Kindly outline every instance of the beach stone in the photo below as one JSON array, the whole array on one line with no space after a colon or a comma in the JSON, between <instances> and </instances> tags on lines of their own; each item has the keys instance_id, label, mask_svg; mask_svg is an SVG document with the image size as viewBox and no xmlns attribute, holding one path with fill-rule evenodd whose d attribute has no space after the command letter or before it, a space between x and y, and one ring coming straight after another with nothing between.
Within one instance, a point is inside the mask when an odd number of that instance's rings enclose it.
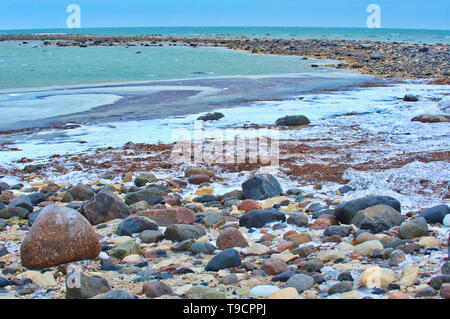
<instances>
[{"instance_id":1,"label":"beach stone","mask_svg":"<svg viewBox=\"0 0 450 319\"><path fill-rule=\"evenodd\" d=\"M141 187L146 185L148 183L153 183L157 181L158 180L154 175L150 173L151 174L142 174L136 177L134 183L137 187Z\"/></svg>"},{"instance_id":2,"label":"beach stone","mask_svg":"<svg viewBox=\"0 0 450 319\"><path fill-rule=\"evenodd\" d=\"M23 208L29 211L30 213L33 212L33 205L29 196L27 195L23 195L13 199L7 206L8 209L19 207Z\"/></svg>"},{"instance_id":3,"label":"beach stone","mask_svg":"<svg viewBox=\"0 0 450 319\"><path fill-rule=\"evenodd\" d=\"M213 244L206 242L194 242L190 247L190 251L195 254L203 253L204 254L213 254L216 249L216 248Z\"/></svg>"},{"instance_id":4,"label":"beach stone","mask_svg":"<svg viewBox=\"0 0 450 319\"><path fill-rule=\"evenodd\" d=\"M253 210L246 213L242 215L239 219L239 224L241 227L252 228L262 228L265 224L278 221L282 222L286 222L286 216L277 209L266 209L264 210Z\"/></svg>"},{"instance_id":5,"label":"beach stone","mask_svg":"<svg viewBox=\"0 0 450 319\"><path fill-rule=\"evenodd\" d=\"M151 281L153 282L148 282L144 284L142 290L145 295L150 298L154 298L159 297L165 295L172 295L173 293L172 289L163 282L161 281Z\"/></svg>"},{"instance_id":6,"label":"beach stone","mask_svg":"<svg viewBox=\"0 0 450 319\"><path fill-rule=\"evenodd\" d=\"M132 240L127 240L129 241L124 242L113 248L107 251L107 253L110 257L118 259L121 259L127 256L136 254L140 255L142 252L140 246Z\"/></svg>"},{"instance_id":7,"label":"beach stone","mask_svg":"<svg viewBox=\"0 0 450 319\"><path fill-rule=\"evenodd\" d=\"M415 102L419 101L418 97L416 95L410 93L406 94L403 98L403 101L411 102Z\"/></svg>"},{"instance_id":8,"label":"beach stone","mask_svg":"<svg viewBox=\"0 0 450 319\"><path fill-rule=\"evenodd\" d=\"M442 275L443 274L450 274L450 261L446 261L441 268Z\"/></svg>"},{"instance_id":9,"label":"beach stone","mask_svg":"<svg viewBox=\"0 0 450 319\"><path fill-rule=\"evenodd\" d=\"M335 209L335 213L334 215L338 220L340 222L344 224L351 224L352 220L356 213L369 207L380 205L386 205L394 208L397 212L401 212L401 205L399 201L391 197L387 196L368 196L356 199L339 204Z\"/></svg>"},{"instance_id":10,"label":"beach stone","mask_svg":"<svg viewBox=\"0 0 450 319\"><path fill-rule=\"evenodd\" d=\"M246 180L242 185L243 194L246 199L260 200L264 200L269 198L278 196L282 194L282 190L280 185L273 175L269 174L258 174Z\"/></svg>"},{"instance_id":11,"label":"beach stone","mask_svg":"<svg viewBox=\"0 0 450 319\"><path fill-rule=\"evenodd\" d=\"M428 226L426 220L422 217L415 218L417 219L407 221L401 224L398 230L398 234L399 238L404 239L410 239L421 236L426 235L428 232Z\"/></svg>"},{"instance_id":12,"label":"beach stone","mask_svg":"<svg viewBox=\"0 0 450 319\"><path fill-rule=\"evenodd\" d=\"M276 258L272 258L263 262L262 269L266 274L271 276L280 274L288 270L286 263L284 260Z\"/></svg>"},{"instance_id":13,"label":"beach stone","mask_svg":"<svg viewBox=\"0 0 450 319\"><path fill-rule=\"evenodd\" d=\"M45 194L40 192L36 192L38 193L33 193L28 195L29 198L33 206L36 206L43 202L47 200L47 198Z\"/></svg>"},{"instance_id":14,"label":"beach stone","mask_svg":"<svg viewBox=\"0 0 450 319\"><path fill-rule=\"evenodd\" d=\"M290 224L292 224L301 227L307 227L309 223L308 222L308 218L306 215L302 214L295 214L297 215L292 215L287 219L287 223Z\"/></svg>"},{"instance_id":15,"label":"beach stone","mask_svg":"<svg viewBox=\"0 0 450 319\"><path fill-rule=\"evenodd\" d=\"M250 290L250 295L258 297L268 297L272 295L281 289L276 286L270 285L259 285L254 287Z\"/></svg>"},{"instance_id":16,"label":"beach stone","mask_svg":"<svg viewBox=\"0 0 450 319\"><path fill-rule=\"evenodd\" d=\"M199 286L194 286L187 291L185 295L186 300L187 299L226 299L226 295L223 293L219 291L212 288L205 287Z\"/></svg>"},{"instance_id":17,"label":"beach stone","mask_svg":"<svg viewBox=\"0 0 450 319\"><path fill-rule=\"evenodd\" d=\"M418 243L421 247L439 247L440 245L440 241L437 239L433 237L429 236L425 237L421 237Z\"/></svg>"},{"instance_id":18,"label":"beach stone","mask_svg":"<svg viewBox=\"0 0 450 319\"><path fill-rule=\"evenodd\" d=\"M197 118L197 120L208 121L217 121L226 116L223 114L219 112L215 112L213 113L208 113Z\"/></svg>"},{"instance_id":19,"label":"beach stone","mask_svg":"<svg viewBox=\"0 0 450 319\"><path fill-rule=\"evenodd\" d=\"M150 206L158 204L162 202L163 194L163 192L159 189L155 187L150 187L145 189L134 192L128 192L126 196L125 202L127 205L131 205L138 202L142 201L146 201Z\"/></svg>"},{"instance_id":20,"label":"beach stone","mask_svg":"<svg viewBox=\"0 0 450 319\"><path fill-rule=\"evenodd\" d=\"M299 294L295 288L290 287L288 288L281 289L273 293L268 299L301 299L300 295Z\"/></svg>"},{"instance_id":21,"label":"beach stone","mask_svg":"<svg viewBox=\"0 0 450 319\"><path fill-rule=\"evenodd\" d=\"M42 273L38 271L27 271L18 275L17 278L21 279L26 278L32 280L33 284L38 287L44 287L49 288L58 286L57 282L55 280L53 273L49 271Z\"/></svg>"},{"instance_id":22,"label":"beach stone","mask_svg":"<svg viewBox=\"0 0 450 319\"><path fill-rule=\"evenodd\" d=\"M281 126L297 126L306 125L310 123L310 121L306 116L300 115L293 115L291 116L287 116L277 119L275 124Z\"/></svg>"},{"instance_id":23,"label":"beach stone","mask_svg":"<svg viewBox=\"0 0 450 319\"><path fill-rule=\"evenodd\" d=\"M224 224L225 222L225 218L219 213L212 213L214 214L209 214L202 218L201 223L205 224L205 226L210 227L216 227Z\"/></svg>"},{"instance_id":24,"label":"beach stone","mask_svg":"<svg viewBox=\"0 0 450 319\"><path fill-rule=\"evenodd\" d=\"M5 220L0 217L0 231L4 229L5 228L7 224Z\"/></svg>"},{"instance_id":25,"label":"beach stone","mask_svg":"<svg viewBox=\"0 0 450 319\"><path fill-rule=\"evenodd\" d=\"M291 277L296 274L294 271L290 270L287 270L273 276L271 280L275 282L285 282Z\"/></svg>"},{"instance_id":26,"label":"beach stone","mask_svg":"<svg viewBox=\"0 0 450 319\"><path fill-rule=\"evenodd\" d=\"M141 235L139 236L143 243L156 243L163 240L164 239L164 235L161 231L157 230L145 230L139 234Z\"/></svg>"},{"instance_id":27,"label":"beach stone","mask_svg":"<svg viewBox=\"0 0 450 319\"><path fill-rule=\"evenodd\" d=\"M189 177L188 180L189 183L195 185L199 185L205 183L209 183L211 180L211 176L203 174L194 174Z\"/></svg>"},{"instance_id":28,"label":"beach stone","mask_svg":"<svg viewBox=\"0 0 450 319\"><path fill-rule=\"evenodd\" d=\"M323 250L316 253L318 259L323 262L337 259L344 258L345 256L341 251L331 250Z\"/></svg>"},{"instance_id":29,"label":"beach stone","mask_svg":"<svg viewBox=\"0 0 450 319\"><path fill-rule=\"evenodd\" d=\"M22 265L27 268L32 269L40 269L81 260L92 259L96 258L99 254L101 250L101 246L94 230L90 224L83 216L73 209L54 205L49 205L42 209L22 243L20 249L20 254Z\"/></svg>"},{"instance_id":30,"label":"beach stone","mask_svg":"<svg viewBox=\"0 0 450 319\"><path fill-rule=\"evenodd\" d=\"M164 234L166 239L174 241L182 241L188 239L196 239L206 235L206 231L201 226L197 225L175 224L167 227Z\"/></svg>"},{"instance_id":31,"label":"beach stone","mask_svg":"<svg viewBox=\"0 0 450 319\"><path fill-rule=\"evenodd\" d=\"M8 186L8 184L4 182L0 182L0 195L3 191L10 190L11 188L9 184Z\"/></svg>"},{"instance_id":32,"label":"beach stone","mask_svg":"<svg viewBox=\"0 0 450 319\"><path fill-rule=\"evenodd\" d=\"M123 290L117 289L115 289L95 296L90 299L136 299L138 298L134 296Z\"/></svg>"},{"instance_id":33,"label":"beach stone","mask_svg":"<svg viewBox=\"0 0 450 319\"><path fill-rule=\"evenodd\" d=\"M223 230L220 233L217 238L216 243L218 250L222 250L234 247L241 247L243 248L248 246L248 242L247 241L241 232L237 229L233 227L228 227Z\"/></svg>"},{"instance_id":34,"label":"beach stone","mask_svg":"<svg viewBox=\"0 0 450 319\"><path fill-rule=\"evenodd\" d=\"M179 242L177 242L170 248L174 251L185 251L189 250L191 246L194 242L194 239L187 239Z\"/></svg>"},{"instance_id":35,"label":"beach stone","mask_svg":"<svg viewBox=\"0 0 450 319\"><path fill-rule=\"evenodd\" d=\"M220 283L227 285L233 284L239 282L239 279L236 274L232 273L232 274L227 275L220 279Z\"/></svg>"},{"instance_id":36,"label":"beach stone","mask_svg":"<svg viewBox=\"0 0 450 319\"><path fill-rule=\"evenodd\" d=\"M18 219L23 219L27 218L30 214L29 210L26 209L22 207L15 207L11 208L7 208L0 210L0 218L9 219L16 217L20 218Z\"/></svg>"},{"instance_id":37,"label":"beach stone","mask_svg":"<svg viewBox=\"0 0 450 319\"><path fill-rule=\"evenodd\" d=\"M396 266L405 261L405 255L403 251L399 250L394 250L390 255L389 260L388 262L390 266Z\"/></svg>"},{"instance_id":38,"label":"beach stone","mask_svg":"<svg viewBox=\"0 0 450 319\"><path fill-rule=\"evenodd\" d=\"M320 270L324 265L324 264L321 260L317 259L310 259L306 261L306 263L300 268L303 270L310 273L315 272L320 272Z\"/></svg>"},{"instance_id":39,"label":"beach stone","mask_svg":"<svg viewBox=\"0 0 450 319\"><path fill-rule=\"evenodd\" d=\"M353 252L362 256L371 256L373 251L379 249L383 249L383 246L379 240L372 240L361 243L356 246L355 245Z\"/></svg>"},{"instance_id":40,"label":"beach stone","mask_svg":"<svg viewBox=\"0 0 450 319\"><path fill-rule=\"evenodd\" d=\"M0 244L0 257L2 257L8 254L9 254L9 252L7 248Z\"/></svg>"},{"instance_id":41,"label":"beach stone","mask_svg":"<svg viewBox=\"0 0 450 319\"><path fill-rule=\"evenodd\" d=\"M395 249L399 246L407 244L406 243L406 241L398 238L394 238L394 239L384 244L384 248L386 249L390 248Z\"/></svg>"},{"instance_id":42,"label":"beach stone","mask_svg":"<svg viewBox=\"0 0 450 319\"><path fill-rule=\"evenodd\" d=\"M228 268L237 267L241 265L241 259L239 253L239 252L232 248L231 248L224 250L212 258L208 263L205 268L206 271L219 271L219 270Z\"/></svg>"},{"instance_id":43,"label":"beach stone","mask_svg":"<svg viewBox=\"0 0 450 319\"><path fill-rule=\"evenodd\" d=\"M379 240L379 238L371 233L367 232L364 232L360 234L355 238L355 243L358 244L359 244L372 240Z\"/></svg>"},{"instance_id":44,"label":"beach stone","mask_svg":"<svg viewBox=\"0 0 450 319\"><path fill-rule=\"evenodd\" d=\"M400 225L405 219L400 213L390 206L380 204L357 212L356 212L354 216L351 221L351 224L354 224L361 229L366 229L373 233L378 233L389 229L392 227Z\"/></svg>"},{"instance_id":45,"label":"beach stone","mask_svg":"<svg viewBox=\"0 0 450 319\"><path fill-rule=\"evenodd\" d=\"M353 281L342 281L340 282L335 284L331 286L328 290L328 295L332 295L338 293L344 293L353 290Z\"/></svg>"},{"instance_id":46,"label":"beach stone","mask_svg":"<svg viewBox=\"0 0 450 319\"><path fill-rule=\"evenodd\" d=\"M397 246L397 250L398 249L402 251L407 254L414 254L414 253L419 251L420 249L420 245L416 243L412 243L410 244L406 244Z\"/></svg>"},{"instance_id":47,"label":"beach stone","mask_svg":"<svg viewBox=\"0 0 450 319\"><path fill-rule=\"evenodd\" d=\"M302 293L302 292L311 288L315 285L315 281L314 280L311 276L303 274L297 274L293 276L286 282L285 288L287 288L291 287L296 289L298 293Z\"/></svg>"},{"instance_id":48,"label":"beach stone","mask_svg":"<svg viewBox=\"0 0 450 319\"><path fill-rule=\"evenodd\" d=\"M2 288L6 287L10 285L10 281L3 277L0 277L0 288Z\"/></svg>"},{"instance_id":49,"label":"beach stone","mask_svg":"<svg viewBox=\"0 0 450 319\"><path fill-rule=\"evenodd\" d=\"M370 266L364 271L360 277L360 282L366 287L370 289L377 288L381 288L385 289L391 283L395 280L395 273L390 269L386 268L382 268L378 266Z\"/></svg>"},{"instance_id":50,"label":"beach stone","mask_svg":"<svg viewBox=\"0 0 450 319\"><path fill-rule=\"evenodd\" d=\"M248 212L252 210L260 210L261 208L261 204L254 200L249 199L241 202L238 206L238 210L242 210L246 212Z\"/></svg>"},{"instance_id":51,"label":"beach stone","mask_svg":"<svg viewBox=\"0 0 450 319\"><path fill-rule=\"evenodd\" d=\"M298 255L299 255L299 257L303 258L308 256L316 251L314 245L307 245L300 247L293 250L291 251L294 253Z\"/></svg>"},{"instance_id":52,"label":"beach stone","mask_svg":"<svg viewBox=\"0 0 450 319\"><path fill-rule=\"evenodd\" d=\"M91 199L94 198L95 194L94 190L88 185L80 184L78 185L70 188L67 192L71 195L72 199L72 201L86 201Z\"/></svg>"},{"instance_id":53,"label":"beach stone","mask_svg":"<svg viewBox=\"0 0 450 319\"><path fill-rule=\"evenodd\" d=\"M102 190L91 200L87 201L81 208L81 214L93 225L107 222L116 219L123 219L128 217L131 213L131 211L127 205L123 202L121 198L116 195L112 192L107 190Z\"/></svg>"},{"instance_id":54,"label":"beach stone","mask_svg":"<svg viewBox=\"0 0 450 319\"><path fill-rule=\"evenodd\" d=\"M450 283L450 275L438 275L431 278L431 279L428 283L428 285L434 288L435 290L439 290L444 283Z\"/></svg>"},{"instance_id":55,"label":"beach stone","mask_svg":"<svg viewBox=\"0 0 450 319\"><path fill-rule=\"evenodd\" d=\"M416 116L410 121L415 121L425 123L433 123L446 122L450 122L450 116L446 115L440 115L426 114L423 114Z\"/></svg>"},{"instance_id":56,"label":"beach stone","mask_svg":"<svg viewBox=\"0 0 450 319\"><path fill-rule=\"evenodd\" d=\"M415 298L428 297L436 296L439 293L435 289L431 287L426 287L428 288L421 289L416 292L415 297Z\"/></svg>"},{"instance_id":57,"label":"beach stone","mask_svg":"<svg viewBox=\"0 0 450 319\"><path fill-rule=\"evenodd\" d=\"M133 215L140 216L145 216L155 221L158 225L166 227L176 224L192 224L195 219L195 213L190 209L186 207L178 207L180 208L158 209L150 210L138 212Z\"/></svg>"},{"instance_id":58,"label":"beach stone","mask_svg":"<svg viewBox=\"0 0 450 319\"><path fill-rule=\"evenodd\" d=\"M394 292L389 292L388 297L388 299L410 299L408 295L403 292L399 291L392 291Z\"/></svg>"},{"instance_id":59,"label":"beach stone","mask_svg":"<svg viewBox=\"0 0 450 319\"><path fill-rule=\"evenodd\" d=\"M185 177L188 178L193 175L207 175L211 177L215 177L215 173L213 170L202 168L190 167L185 170Z\"/></svg>"},{"instance_id":60,"label":"beach stone","mask_svg":"<svg viewBox=\"0 0 450 319\"><path fill-rule=\"evenodd\" d=\"M94 276L90 277L79 271L75 271L67 275L65 283L66 289L66 299L87 299L106 292L111 289L106 279L99 276Z\"/></svg>"},{"instance_id":61,"label":"beach stone","mask_svg":"<svg viewBox=\"0 0 450 319\"><path fill-rule=\"evenodd\" d=\"M448 283L444 283L441 287L439 291L439 295L443 298L446 299L450 299L450 284Z\"/></svg>"},{"instance_id":62,"label":"beach stone","mask_svg":"<svg viewBox=\"0 0 450 319\"><path fill-rule=\"evenodd\" d=\"M331 225L323 232L324 236L329 236L338 235L342 237L346 237L350 235L350 234L353 229L352 227L346 226Z\"/></svg>"},{"instance_id":63,"label":"beach stone","mask_svg":"<svg viewBox=\"0 0 450 319\"><path fill-rule=\"evenodd\" d=\"M450 227L450 214L447 214L444 219L443 221L443 225Z\"/></svg>"},{"instance_id":64,"label":"beach stone","mask_svg":"<svg viewBox=\"0 0 450 319\"><path fill-rule=\"evenodd\" d=\"M151 220L151 219L144 216L130 216L123 220L119 225L115 233L120 236L130 236L135 233L140 233L146 230L151 230L155 231L158 230L158 226L155 221Z\"/></svg>"},{"instance_id":65,"label":"beach stone","mask_svg":"<svg viewBox=\"0 0 450 319\"><path fill-rule=\"evenodd\" d=\"M257 243L253 243L247 250L247 254L259 255L263 255L269 253L270 249L266 245Z\"/></svg>"},{"instance_id":66,"label":"beach stone","mask_svg":"<svg viewBox=\"0 0 450 319\"><path fill-rule=\"evenodd\" d=\"M338 275L337 280L340 281L354 281L354 279L351 274L350 271L345 271L343 272L342 272Z\"/></svg>"},{"instance_id":67,"label":"beach stone","mask_svg":"<svg viewBox=\"0 0 450 319\"><path fill-rule=\"evenodd\" d=\"M450 208L446 205L439 205L428 209L422 212L419 216L420 217L424 217L428 224L434 224L438 223L443 224L444 219L446 215L450 214Z\"/></svg>"}]
</instances>

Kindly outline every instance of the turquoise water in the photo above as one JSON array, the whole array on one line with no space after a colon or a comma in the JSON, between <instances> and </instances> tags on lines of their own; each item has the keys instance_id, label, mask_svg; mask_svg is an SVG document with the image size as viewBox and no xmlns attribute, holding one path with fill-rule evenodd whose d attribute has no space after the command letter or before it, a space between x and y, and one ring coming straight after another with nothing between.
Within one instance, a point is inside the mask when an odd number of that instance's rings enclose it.
<instances>
[{"instance_id":1,"label":"turquoise water","mask_svg":"<svg viewBox=\"0 0 450 319\"><path fill-rule=\"evenodd\" d=\"M14 30L0 30L0 34L19 34L42 33L67 33L82 34L115 35L127 36L136 35L163 35L184 36L239 37L243 36L253 38L293 38L300 39L363 40L434 44L439 43L450 44L450 30L395 29L379 28L381 29L358 28L336 28L314 27L140 27L138 28L93 28L71 29L64 28L54 29Z\"/></svg>"},{"instance_id":2,"label":"turquoise water","mask_svg":"<svg viewBox=\"0 0 450 319\"><path fill-rule=\"evenodd\" d=\"M247 52L230 50L222 48L206 47L197 48L164 46L160 47L90 47L86 48L70 47L43 46L41 42L31 42L27 44L9 42L0 42L0 89L13 88L41 87L57 85L69 85L114 82L124 82L195 78L214 76L257 75L301 73L314 70L306 66L318 61L311 59L305 61L293 56L276 56L252 54Z\"/></svg>"}]
</instances>

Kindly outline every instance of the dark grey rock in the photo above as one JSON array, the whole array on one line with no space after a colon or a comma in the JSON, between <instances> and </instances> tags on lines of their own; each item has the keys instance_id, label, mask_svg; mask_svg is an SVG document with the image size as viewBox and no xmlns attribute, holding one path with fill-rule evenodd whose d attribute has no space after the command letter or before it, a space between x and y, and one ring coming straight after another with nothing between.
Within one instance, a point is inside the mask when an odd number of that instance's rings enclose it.
<instances>
[{"instance_id":1,"label":"dark grey rock","mask_svg":"<svg viewBox=\"0 0 450 319\"><path fill-rule=\"evenodd\" d=\"M120 236L130 236L135 233L140 233L146 230L151 230L155 231L158 230L158 226L156 222L149 218L144 216L132 216L123 220L119 225L116 232Z\"/></svg>"},{"instance_id":2,"label":"dark grey rock","mask_svg":"<svg viewBox=\"0 0 450 319\"><path fill-rule=\"evenodd\" d=\"M26 208L21 207L17 206L19 207L7 208L0 210L0 218L9 219L14 218L12 217L17 217L20 219L24 219L28 217L30 213Z\"/></svg>"},{"instance_id":3,"label":"dark grey rock","mask_svg":"<svg viewBox=\"0 0 450 319\"><path fill-rule=\"evenodd\" d=\"M297 274L291 277L290 277L286 284L285 288L292 287L294 288L300 293L311 288L315 285L315 281L314 278L308 275L302 274Z\"/></svg>"},{"instance_id":4,"label":"dark grey rock","mask_svg":"<svg viewBox=\"0 0 450 319\"><path fill-rule=\"evenodd\" d=\"M353 289L353 281L342 281L340 282L335 284L331 286L328 290L328 295L330 295L338 293L342 293L350 291Z\"/></svg>"},{"instance_id":5,"label":"dark grey rock","mask_svg":"<svg viewBox=\"0 0 450 319\"><path fill-rule=\"evenodd\" d=\"M407 94L403 97L403 101L411 102L415 102L419 101L418 97L413 94L409 94L411 93Z\"/></svg>"},{"instance_id":6,"label":"dark grey rock","mask_svg":"<svg viewBox=\"0 0 450 319\"><path fill-rule=\"evenodd\" d=\"M140 239L145 243L155 243L160 241L164 239L164 235L161 231L155 230L144 230L144 231L140 233Z\"/></svg>"},{"instance_id":7,"label":"dark grey rock","mask_svg":"<svg viewBox=\"0 0 450 319\"><path fill-rule=\"evenodd\" d=\"M300 268L303 270L310 273L313 272L320 272L320 269L324 266L323 262L318 259L310 259Z\"/></svg>"},{"instance_id":8,"label":"dark grey rock","mask_svg":"<svg viewBox=\"0 0 450 319\"><path fill-rule=\"evenodd\" d=\"M404 221L405 217L403 216L396 210L390 206L381 204L371 207L369 207L363 210L356 212L354 216L351 221L351 224L354 224L361 229L365 229L375 234L384 231L388 230L392 227L400 225Z\"/></svg>"},{"instance_id":9,"label":"dark grey rock","mask_svg":"<svg viewBox=\"0 0 450 319\"><path fill-rule=\"evenodd\" d=\"M428 284L430 286L436 290L439 290L444 283L450 283L450 275L439 275L434 277L433 277Z\"/></svg>"},{"instance_id":10,"label":"dark grey rock","mask_svg":"<svg viewBox=\"0 0 450 319\"><path fill-rule=\"evenodd\" d=\"M165 238L169 240L176 241L182 241L188 239L196 239L205 235L206 235L206 231L201 226L197 225L178 224L174 224L167 227L165 233Z\"/></svg>"},{"instance_id":11,"label":"dark grey rock","mask_svg":"<svg viewBox=\"0 0 450 319\"><path fill-rule=\"evenodd\" d=\"M364 197L345 202L339 205L335 209L335 216L338 220L340 222L344 224L350 224L354 216L357 212L365 209L371 207L381 204L389 206L393 208L399 212L401 212L401 205L399 201L391 197L387 196L368 196Z\"/></svg>"},{"instance_id":12,"label":"dark grey rock","mask_svg":"<svg viewBox=\"0 0 450 319\"><path fill-rule=\"evenodd\" d=\"M206 242L194 242L190 247L190 251L195 254L203 253L204 254L213 254L216 249L216 248L213 244Z\"/></svg>"},{"instance_id":13,"label":"dark grey rock","mask_svg":"<svg viewBox=\"0 0 450 319\"><path fill-rule=\"evenodd\" d=\"M339 235L341 237L345 237L349 236L353 228L349 226L342 226L336 225L332 225L325 229L325 230L323 234L328 237L331 236L335 235Z\"/></svg>"},{"instance_id":14,"label":"dark grey rock","mask_svg":"<svg viewBox=\"0 0 450 319\"><path fill-rule=\"evenodd\" d=\"M170 248L174 251L185 251L189 250L191 246L194 242L194 239L187 239L179 242L177 242Z\"/></svg>"},{"instance_id":15,"label":"dark grey rock","mask_svg":"<svg viewBox=\"0 0 450 319\"><path fill-rule=\"evenodd\" d=\"M239 220L239 224L241 227L252 228L262 228L265 224L278 221L285 222L287 217L282 213L276 209L271 209L259 210L253 210L246 213L241 216Z\"/></svg>"},{"instance_id":16,"label":"dark grey rock","mask_svg":"<svg viewBox=\"0 0 450 319\"><path fill-rule=\"evenodd\" d=\"M138 299L137 296L132 295L125 291L124 290L114 289L115 290L111 290L105 293L100 294L90 299Z\"/></svg>"},{"instance_id":17,"label":"dark grey rock","mask_svg":"<svg viewBox=\"0 0 450 319\"><path fill-rule=\"evenodd\" d=\"M334 216L334 209L323 209L318 211L317 211L312 214L312 218L315 219L319 218L320 216L325 214Z\"/></svg>"},{"instance_id":18,"label":"dark grey rock","mask_svg":"<svg viewBox=\"0 0 450 319\"><path fill-rule=\"evenodd\" d=\"M241 259L240 255L238 251L232 248L231 248L224 250L212 258L206 266L205 269L207 271L219 271L219 270L228 268L237 267L241 265Z\"/></svg>"},{"instance_id":19,"label":"dark grey rock","mask_svg":"<svg viewBox=\"0 0 450 319\"><path fill-rule=\"evenodd\" d=\"M136 192L128 192L126 196L125 202L127 205L131 205L138 202L142 201L146 201L150 206L158 204L162 202L162 193L160 189L154 187L150 187L143 190L140 190Z\"/></svg>"},{"instance_id":20,"label":"dark grey rock","mask_svg":"<svg viewBox=\"0 0 450 319\"><path fill-rule=\"evenodd\" d=\"M275 124L281 126L296 126L305 125L310 123L310 121L306 116L300 115L293 115L291 116L287 116L277 119Z\"/></svg>"},{"instance_id":21,"label":"dark grey rock","mask_svg":"<svg viewBox=\"0 0 450 319\"><path fill-rule=\"evenodd\" d=\"M275 282L285 282L294 275L295 275L295 272L291 270L287 270L285 271L274 276L273 276L271 280Z\"/></svg>"},{"instance_id":22,"label":"dark grey rock","mask_svg":"<svg viewBox=\"0 0 450 319\"><path fill-rule=\"evenodd\" d=\"M81 272L71 272L66 278L66 299L87 299L106 292L111 289L107 281L103 278L99 276L93 276L91 277L87 276Z\"/></svg>"},{"instance_id":23,"label":"dark grey rock","mask_svg":"<svg viewBox=\"0 0 450 319\"><path fill-rule=\"evenodd\" d=\"M23 195L13 199L8 205L7 208L11 208L20 207L27 209L30 213L33 212L33 205L28 195Z\"/></svg>"},{"instance_id":24,"label":"dark grey rock","mask_svg":"<svg viewBox=\"0 0 450 319\"><path fill-rule=\"evenodd\" d=\"M215 121L219 120L224 117L225 117L222 113L218 112L213 112L215 113L208 113L197 118L197 120L208 121Z\"/></svg>"},{"instance_id":25,"label":"dark grey rock","mask_svg":"<svg viewBox=\"0 0 450 319\"><path fill-rule=\"evenodd\" d=\"M258 174L253 177L245 181L242 185L243 194L246 199L262 200L278 196L282 194L282 190L280 184L275 178L275 177L269 174Z\"/></svg>"},{"instance_id":26,"label":"dark grey rock","mask_svg":"<svg viewBox=\"0 0 450 319\"><path fill-rule=\"evenodd\" d=\"M293 224L297 226L302 227L308 226L308 218L306 215L302 214L296 214L288 217L287 222L289 224Z\"/></svg>"},{"instance_id":27,"label":"dark grey rock","mask_svg":"<svg viewBox=\"0 0 450 319\"><path fill-rule=\"evenodd\" d=\"M131 214L131 210L123 203L122 199L109 190L106 189L101 191L92 199L88 201L83 204L80 211L83 216L93 225L95 225L106 222L116 219L123 219L127 217Z\"/></svg>"},{"instance_id":28,"label":"dark grey rock","mask_svg":"<svg viewBox=\"0 0 450 319\"><path fill-rule=\"evenodd\" d=\"M354 280L350 272L351 271L345 271L343 272L342 272L338 275L337 280L340 281L354 281Z\"/></svg>"},{"instance_id":29,"label":"dark grey rock","mask_svg":"<svg viewBox=\"0 0 450 319\"><path fill-rule=\"evenodd\" d=\"M136 177L134 182L137 187L145 186L148 183L153 183L157 181L157 178L152 174L142 174Z\"/></svg>"},{"instance_id":30,"label":"dark grey rock","mask_svg":"<svg viewBox=\"0 0 450 319\"><path fill-rule=\"evenodd\" d=\"M443 224L443 221L446 215L450 213L450 208L446 205L439 205L428 209L422 212L419 216L425 218L428 224L434 224L438 223Z\"/></svg>"}]
</instances>

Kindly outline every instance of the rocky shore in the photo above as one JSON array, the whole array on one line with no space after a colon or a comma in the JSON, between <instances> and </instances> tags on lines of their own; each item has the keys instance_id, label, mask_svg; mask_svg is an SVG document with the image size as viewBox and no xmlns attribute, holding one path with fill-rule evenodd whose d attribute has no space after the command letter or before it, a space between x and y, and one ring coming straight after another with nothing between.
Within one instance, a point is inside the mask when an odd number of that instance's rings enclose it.
<instances>
[{"instance_id":1,"label":"rocky shore","mask_svg":"<svg viewBox=\"0 0 450 319\"><path fill-rule=\"evenodd\" d=\"M188 167L183 175L172 178L157 178L153 173L139 174L124 173L118 178L107 176L87 184L67 185L45 182L11 185L1 182L0 221L0 268L0 298L119 298L124 299L147 298L180 299L319 299L323 298L356 299L378 298L383 299L450 299L450 280L448 230L450 223L449 206L441 205L416 212L404 211L399 200L388 196L371 195L349 201L341 201L338 197L354 190L346 185L337 190L334 197L317 187L312 193L297 189L282 189L278 180L270 174L257 174L243 181L241 187L219 194L213 186L222 179L216 171L199 167Z\"/></svg>"},{"instance_id":2,"label":"rocky shore","mask_svg":"<svg viewBox=\"0 0 450 319\"><path fill-rule=\"evenodd\" d=\"M203 38L189 37L159 36L155 35L143 36L108 36L64 34L29 34L27 35L0 35L0 41L42 41L44 46L77 46L81 47L98 46L123 46L134 47L138 50L137 54L142 53L137 49L142 46L185 45L193 47L202 46L218 46L236 50L243 50L257 54L293 55L308 58L330 59L342 62L335 65L325 65L311 64L310 67L322 67L327 66L355 70L361 73L387 78L428 79L433 79L435 84L449 84L449 46L444 44L430 45L410 44L406 43L340 40L332 40L264 39L208 37Z\"/></svg>"}]
</instances>

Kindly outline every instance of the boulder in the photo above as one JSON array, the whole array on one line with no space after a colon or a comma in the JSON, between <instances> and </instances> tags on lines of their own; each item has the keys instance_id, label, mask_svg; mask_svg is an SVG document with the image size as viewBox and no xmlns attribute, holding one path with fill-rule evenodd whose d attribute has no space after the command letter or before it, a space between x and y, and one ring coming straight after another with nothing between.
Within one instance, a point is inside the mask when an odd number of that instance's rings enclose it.
<instances>
[{"instance_id":1,"label":"boulder","mask_svg":"<svg viewBox=\"0 0 450 319\"><path fill-rule=\"evenodd\" d=\"M116 219L122 219L126 218L131 214L131 210L129 208L122 200L122 199L110 191L108 190L102 190L91 200L87 201L81 208L81 214L93 225L107 222Z\"/></svg>"},{"instance_id":2,"label":"boulder","mask_svg":"<svg viewBox=\"0 0 450 319\"><path fill-rule=\"evenodd\" d=\"M400 213L396 210L390 206L381 204L371 207L369 207L360 211L356 212L354 216L351 221L351 224L354 224L361 229L366 229L373 233L379 233L387 230L392 227L400 225L404 221L405 217Z\"/></svg>"},{"instance_id":3,"label":"boulder","mask_svg":"<svg viewBox=\"0 0 450 319\"><path fill-rule=\"evenodd\" d=\"M278 196L282 194L282 190L280 184L275 178L275 177L269 174L258 174L253 177L247 180L242 184L242 188L244 195L245 199L262 200Z\"/></svg>"},{"instance_id":4,"label":"boulder","mask_svg":"<svg viewBox=\"0 0 450 319\"><path fill-rule=\"evenodd\" d=\"M30 269L40 269L86 259L95 259L99 254L101 250L101 246L94 230L89 222L80 214L76 211L69 208L58 206L52 204L43 208L23 241L21 245L20 252L21 261L23 266Z\"/></svg>"},{"instance_id":5,"label":"boulder","mask_svg":"<svg viewBox=\"0 0 450 319\"><path fill-rule=\"evenodd\" d=\"M351 224L352 220L356 213L369 207L380 205L384 205L389 206L393 208L399 212L401 212L401 205L399 201L391 197L387 196L368 196L364 197L345 202L341 204L336 207L334 215L338 220L340 222L344 224Z\"/></svg>"}]
</instances>

